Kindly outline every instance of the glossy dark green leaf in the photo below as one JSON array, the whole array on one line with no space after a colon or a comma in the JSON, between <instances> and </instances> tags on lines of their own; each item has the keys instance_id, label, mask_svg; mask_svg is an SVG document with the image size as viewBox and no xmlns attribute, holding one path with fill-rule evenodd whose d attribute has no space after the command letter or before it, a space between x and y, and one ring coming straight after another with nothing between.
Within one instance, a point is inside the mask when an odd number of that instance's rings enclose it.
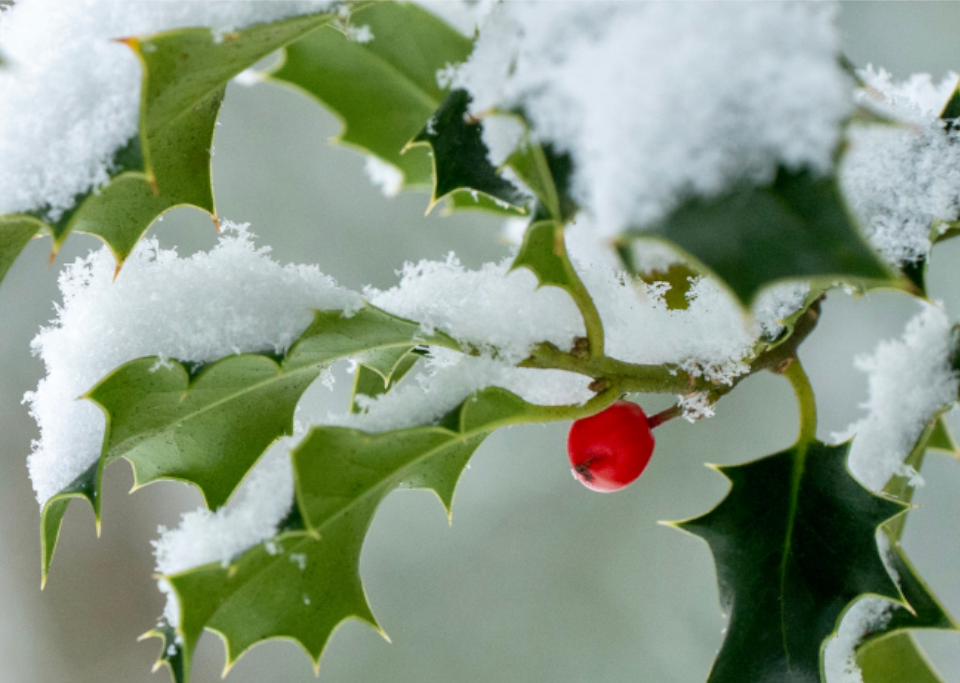
<instances>
[{"instance_id":1,"label":"glossy dark green leaf","mask_svg":"<svg viewBox=\"0 0 960 683\"><path fill-rule=\"evenodd\" d=\"M342 32L330 27L312 33L288 46L282 65L271 76L273 80L294 86L318 101L337 115L344 128L334 141L373 155L399 169L404 175L404 187L432 187L432 167L426 148L413 148L402 154L403 148L421 129L446 97L446 91L438 86L436 73L445 66L465 61L472 48L471 41L414 3L375 2L356 11L352 18L353 24L370 26L374 39L366 43L352 42Z\"/></svg>"},{"instance_id":2,"label":"glossy dark green leaf","mask_svg":"<svg viewBox=\"0 0 960 683\"><path fill-rule=\"evenodd\" d=\"M899 545L907 517L904 513L882 526L891 546L889 561L900 586L906 605L893 605L889 621L881 628L867 636L857 651L857 661L864 673L865 683L895 683L901 680L918 681L940 681L939 675L924 655L918 643L904 632L909 629L926 629L957 630L958 626L918 573ZM919 471L934 434L943 429L942 417L946 407L932 415L911 452L905 460L905 464ZM912 500L914 489L907 476L894 476L885 486L884 493L907 504ZM891 678L892 673L904 674L907 670L911 674L905 679ZM888 665L891 659L901 660L900 664L892 669Z\"/></svg>"},{"instance_id":3,"label":"glossy dark green leaf","mask_svg":"<svg viewBox=\"0 0 960 683\"><path fill-rule=\"evenodd\" d=\"M157 638L161 640L161 649L160 654L152 669L154 673L162 667L166 667L170 673L173 683L187 683L187 668L182 643L175 629L167 625L158 627L144 634L140 639Z\"/></svg>"},{"instance_id":4,"label":"glossy dark green leaf","mask_svg":"<svg viewBox=\"0 0 960 683\"><path fill-rule=\"evenodd\" d=\"M718 468L731 482L731 492L714 510L699 518L680 523L679 527L704 539L709 544L716 563L721 601L730 616L726 638L711 672L708 683L820 683L821 649L825 639L834 633L845 606L866 593L901 601L901 594L884 567L875 539L878 527L905 508L902 504L874 495L859 484L845 468L849 444L834 446L813 442L744 465Z\"/></svg>"},{"instance_id":5,"label":"glossy dark green leaf","mask_svg":"<svg viewBox=\"0 0 960 683\"><path fill-rule=\"evenodd\" d=\"M454 192L480 193L485 194L504 208L513 207L518 215L525 213L526 199L513 184L504 178L490 163L486 146L482 141L480 124L468 116L469 94L463 90L454 90L440 106L421 131L413 140L410 146L429 145L433 158L434 186L431 206Z\"/></svg>"},{"instance_id":6,"label":"glossy dark green leaf","mask_svg":"<svg viewBox=\"0 0 960 683\"><path fill-rule=\"evenodd\" d=\"M764 285L788 278L826 278L857 282L878 281L892 283L893 277L862 240L842 198L835 177L814 177L810 173L780 171L772 184L765 187L746 187L713 199L691 199L649 232L673 242L702 264L717 274L744 303L749 303Z\"/></svg>"}]
</instances>

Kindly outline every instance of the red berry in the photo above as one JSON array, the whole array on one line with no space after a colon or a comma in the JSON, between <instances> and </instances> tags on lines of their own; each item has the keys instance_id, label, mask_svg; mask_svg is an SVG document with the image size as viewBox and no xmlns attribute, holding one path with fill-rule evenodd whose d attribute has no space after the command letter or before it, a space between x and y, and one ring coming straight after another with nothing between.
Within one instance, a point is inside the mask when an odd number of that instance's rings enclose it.
<instances>
[{"instance_id":1,"label":"red berry","mask_svg":"<svg viewBox=\"0 0 960 683\"><path fill-rule=\"evenodd\" d=\"M575 421L571 427L568 435L567 448L574 476L590 489L602 492L612 492L622 489L638 478L649 462L654 446L654 439L646 415L638 405L627 401L619 400L605 410L593 416Z\"/></svg>"}]
</instances>

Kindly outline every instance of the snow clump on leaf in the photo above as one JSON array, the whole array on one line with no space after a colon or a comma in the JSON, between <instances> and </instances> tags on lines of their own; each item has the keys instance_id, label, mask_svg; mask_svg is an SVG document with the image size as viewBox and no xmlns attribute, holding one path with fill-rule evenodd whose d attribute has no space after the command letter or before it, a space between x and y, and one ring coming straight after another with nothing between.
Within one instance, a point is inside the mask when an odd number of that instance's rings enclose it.
<instances>
[{"instance_id":1,"label":"snow clump on leaf","mask_svg":"<svg viewBox=\"0 0 960 683\"><path fill-rule=\"evenodd\" d=\"M27 465L41 505L98 460L103 442L104 415L94 403L79 398L118 366L141 357L154 356L192 362L211 362L229 355L250 352L283 353L313 321L313 309L356 310L361 304L360 296L338 286L314 266L281 265L268 257L269 248L256 248L245 227L225 223L226 234L212 251L180 259L174 250L162 250L156 240L146 240L137 247L114 282L116 263L106 246L67 266L59 278L64 303L57 307L57 317L33 339L32 348L43 360L48 374L26 398L41 431Z\"/></svg>"},{"instance_id":2,"label":"snow clump on leaf","mask_svg":"<svg viewBox=\"0 0 960 683\"><path fill-rule=\"evenodd\" d=\"M909 321L901 339L881 342L872 355L856 358L856 367L868 375L869 398L865 404L867 415L841 433L832 435L838 443L855 435L849 455L849 467L858 480L872 490L879 491L893 475L915 475L904 463L928 421L940 410L956 401L958 393L958 377L953 365L956 340L945 313L939 306L923 303L923 310Z\"/></svg>"},{"instance_id":3,"label":"snow clump on leaf","mask_svg":"<svg viewBox=\"0 0 960 683\"><path fill-rule=\"evenodd\" d=\"M471 113L479 115L493 110L522 111L532 125L535 137L571 154L575 162L574 195L583 208L597 219L597 228L607 235L648 225L665 217L690 196L714 196L743 183L769 184L779 168L827 173L832 167L843 121L851 112L850 80L838 64L838 31L834 24L835 6L801 3L518 3L499 4L481 26L475 50L456 75L454 84L472 93Z\"/></svg>"},{"instance_id":4,"label":"snow clump on leaf","mask_svg":"<svg viewBox=\"0 0 960 683\"><path fill-rule=\"evenodd\" d=\"M960 134L949 129L946 122L938 118L957 84L958 74L950 73L939 83L934 83L928 74L918 74L901 83L894 83L888 73L868 67L858 73L868 86L859 94L859 103L894 121L851 125L848 135L850 144L841 164L841 184L849 203L856 213L869 241L889 263L900 266L927 258L931 248L931 233L936 221L951 222L960 218Z\"/></svg>"},{"instance_id":5,"label":"snow clump on leaf","mask_svg":"<svg viewBox=\"0 0 960 683\"><path fill-rule=\"evenodd\" d=\"M110 179L115 154L138 134L141 76L141 66L131 49L115 40L186 27L208 26L218 35L252 25L325 9L330 0L255 2L246 1L152 0L121 2L97 0L18 0L13 7L0 13L0 49L5 65L0 71L0 214L43 210L45 219L56 221L75 204L77 196L100 187ZM38 45L55 45L57 49L38 49Z\"/></svg>"}]
</instances>

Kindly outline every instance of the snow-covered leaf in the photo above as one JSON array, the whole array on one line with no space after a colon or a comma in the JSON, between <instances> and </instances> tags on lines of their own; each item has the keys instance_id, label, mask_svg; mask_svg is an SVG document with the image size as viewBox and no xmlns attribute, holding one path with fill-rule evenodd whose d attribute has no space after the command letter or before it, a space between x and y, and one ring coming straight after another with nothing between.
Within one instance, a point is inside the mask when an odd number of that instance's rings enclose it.
<instances>
[{"instance_id":1,"label":"snow-covered leaf","mask_svg":"<svg viewBox=\"0 0 960 683\"><path fill-rule=\"evenodd\" d=\"M650 232L670 240L719 276L744 303L749 303L761 288L770 283L787 278L833 278L849 282L876 281L891 282L892 276L862 240L832 177L818 178L807 172L793 173L781 170L773 184L765 187L749 187L712 199L691 199Z\"/></svg>"},{"instance_id":2,"label":"snow-covered leaf","mask_svg":"<svg viewBox=\"0 0 960 683\"><path fill-rule=\"evenodd\" d=\"M137 488L158 479L175 479L197 485L210 509L222 506L266 449L276 440L292 433L294 411L301 396L323 369L336 360L351 357L364 358L388 378L402 357L419 343L438 343L456 348L456 342L441 334L424 336L418 324L391 315L368 305L347 318L342 311L316 311L314 321L283 359L257 354L232 355L208 366L197 366L151 357L131 361L111 373L87 394L107 414L107 428L99 466L84 475L81 488L76 482L48 502L43 511L44 577L49 569L62 516L70 499L81 495L91 501L98 515L101 468L122 457L132 463ZM387 351L398 350L400 358L386 364ZM379 352L382 364L371 354Z\"/></svg>"},{"instance_id":3,"label":"snow-covered leaf","mask_svg":"<svg viewBox=\"0 0 960 683\"><path fill-rule=\"evenodd\" d=\"M45 222L45 228L52 236L56 252L72 230L98 236L109 246L121 265L150 224L164 212L176 206L191 205L216 215L209 171L214 129L226 85L231 78L275 50L330 21L330 14L316 14L252 27L217 38L208 28L180 29L140 38L132 37L123 41L136 53L144 67L140 116L140 134L114 155L110 182L78 196L73 207L54 222ZM3 217L4 222L24 220L27 216L18 214ZM45 209L32 212L31 218L44 220ZM8 259L5 248L0 258Z\"/></svg>"},{"instance_id":4,"label":"snow-covered leaf","mask_svg":"<svg viewBox=\"0 0 960 683\"><path fill-rule=\"evenodd\" d=\"M359 560L364 538L380 503L396 488L426 488L435 492L449 512L458 479L473 452L490 432L500 427L525 422L542 422L588 414L597 408L537 407L502 389L490 388L471 395L437 426L414 427L379 433L368 433L341 427L316 427L293 452L298 519L303 523L248 551L226 566L212 563L165 578L175 590L180 608L179 633L186 669L203 628L215 630L226 642L228 668L255 643L272 638L288 638L300 643L316 665L332 633L346 619L356 619L379 629L365 596L359 575ZM607 405L616 397L604 397Z\"/></svg>"}]
</instances>

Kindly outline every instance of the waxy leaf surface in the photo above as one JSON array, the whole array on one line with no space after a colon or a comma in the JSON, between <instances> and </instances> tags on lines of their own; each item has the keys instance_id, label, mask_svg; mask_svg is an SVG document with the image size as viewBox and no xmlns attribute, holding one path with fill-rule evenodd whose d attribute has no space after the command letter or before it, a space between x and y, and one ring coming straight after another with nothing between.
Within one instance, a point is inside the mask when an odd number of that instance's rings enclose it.
<instances>
[{"instance_id":1,"label":"waxy leaf surface","mask_svg":"<svg viewBox=\"0 0 960 683\"><path fill-rule=\"evenodd\" d=\"M315 427L293 453L296 488L296 517L303 525L287 529L270 542L256 546L225 567L218 564L205 565L167 578L177 592L181 613L179 632L183 646L177 653L189 662L203 628L216 630L226 642L228 667L255 643L272 638L288 638L300 643L316 665L333 631L346 619L357 619L378 629L359 578L359 559L365 535L382 500L396 488L423 488L433 490L449 512L457 482L474 450L491 431L510 424L551 421L591 409L535 406L502 389L490 388L470 396L436 426L415 427L374 434L341 427Z\"/></svg>"},{"instance_id":2,"label":"waxy leaf surface","mask_svg":"<svg viewBox=\"0 0 960 683\"><path fill-rule=\"evenodd\" d=\"M900 602L902 596L882 563L876 540L877 527L904 509L900 503L872 494L852 478L845 465L849 444L836 446L802 442L794 448L756 461L719 470L731 481L731 491L715 509L701 517L678 524L681 528L706 540L715 558L721 602L729 615L728 633L710 674L709 683L821 683L821 652L824 640L834 633L844 608L861 595L872 594Z\"/></svg>"},{"instance_id":3,"label":"waxy leaf surface","mask_svg":"<svg viewBox=\"0 0 960 683\"><path fill-rule=\"evenodd\" d=\"M473 47L470 40L422 8L412 3L375 2L354 12L351 20L357 25L368 25L375 39L364 43L349 40L343 32L330 27L314 32L287 47L282 65L270 75L273 80L297 87L335 113L342 122L343 129L334 141L373 155L399 169L404 178L403 187L431 188L432 167L426 148L413 148L403 152L405 145L417 135L446 97L446 91L437 84L437 71L446 66L464 61Z\"/></svg>"},{"instance_id":4,"label":"waxy leaf surface","mask_svg":"<svg viewBox=\"0 0 960 683\"><path fill-rule=\"evenodd\" d=\"M807 172L792 173L781 169L772 185L764 187L746 187L712 199L691 199L647 233L672 241L723 280L743 303L749 303L763 286L787 278L812 278L839 279L851 282L877 281L893 283L892 276L863 241L841 195L835 177L814 177Z\"/></svg>"}]
</instances>

